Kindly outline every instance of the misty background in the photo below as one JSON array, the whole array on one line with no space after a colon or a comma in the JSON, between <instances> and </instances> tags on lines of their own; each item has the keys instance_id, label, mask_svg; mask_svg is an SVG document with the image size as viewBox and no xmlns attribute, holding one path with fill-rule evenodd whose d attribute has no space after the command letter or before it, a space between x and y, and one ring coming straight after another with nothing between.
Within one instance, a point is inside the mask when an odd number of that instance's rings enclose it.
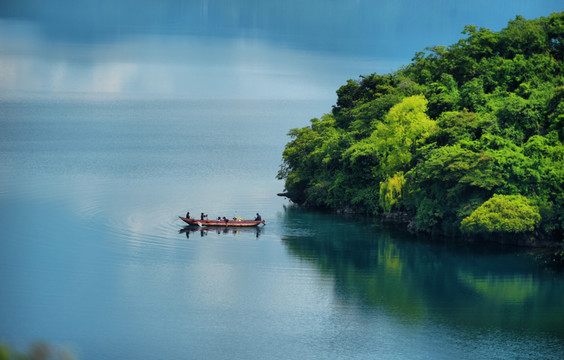
<instances>
[{"instance_id":1,"label":"misty background","mask_svg":"<svg viewBox=\"0 0 564 360\"><path fill-rule=\"evenodd\" d=\"M460 39L465 25L475 25L498 31L518 14L528 18L542 17L563 9L559 1L462 1L430 0L426 1L320 0L301 1L227 0L125 0L121 1L55 0L8 0L0 3L0 97L39 96L83 96L102 95L119 96L254 99L334 99L336 90L349 79L373 73L390 73L409 63L414 54L428 46L453 44Z\"/></svg>"}]
</instances>

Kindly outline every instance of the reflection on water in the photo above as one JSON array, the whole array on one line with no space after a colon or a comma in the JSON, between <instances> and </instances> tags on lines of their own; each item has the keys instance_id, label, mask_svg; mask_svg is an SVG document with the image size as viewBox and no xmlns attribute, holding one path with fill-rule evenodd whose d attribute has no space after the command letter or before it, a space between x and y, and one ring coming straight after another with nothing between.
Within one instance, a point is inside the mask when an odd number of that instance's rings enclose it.
<instances>
[{"instance_id":1,"label":"reflection on water","mask_svg":"<svg viewBox=\"0 0 564 360\"><path fill-rule=\"evenodd\" d=\"M488 274L482 277L478 277L466 271L460 270L458 276L461 283L465 284L478 295L488 298L490 301L498 303L514 303L517 305L522 305L528 300L536 296L539 292L539 284L533 278L532 274L526 275L515 274L511 275Z\"/></svg>"},{"instance_id":2,"label":"reflection on water","mask_svg":"<svg viewBox=\"0 0 564 360\"><path fill-rule=\"evenodd\" d=\"M208 234L221 235L239 236L243 234L247 236L250 234L254 234L257 240L261 234L264 230L263 227L248 227L250 228L242 227L203 227L187 226L179 230L179 233L184 233L189 240L191 235L196 235L198 232L200 237L208 236Z\"/></svg>"},{"instance_id":3,"label":"reflection on water","mask_svg":"<svg viewBox=\"0 0 564 360\"><path fill-rule=\"evenodd\" d=\"M518 333L541 332L564 340L564 279L541 266L525 253L511 251L507 249L483 251L473 248L462 248L460 244L450 249L446 244L435 244L411 239L406 235L378 225L327 215L305 214L298 210L289 210L285 218L286 226L291 228L300 218L307 217L315 230L309 235L284 235L283 240L291 254L312 263L324 274L329 274L335 278L337 296L345 303L360 303L369 308L383 308L413 324L424 322L431 318L452 327L466 326L481 329L506 329Z\"/></svg>"}]
</instances>

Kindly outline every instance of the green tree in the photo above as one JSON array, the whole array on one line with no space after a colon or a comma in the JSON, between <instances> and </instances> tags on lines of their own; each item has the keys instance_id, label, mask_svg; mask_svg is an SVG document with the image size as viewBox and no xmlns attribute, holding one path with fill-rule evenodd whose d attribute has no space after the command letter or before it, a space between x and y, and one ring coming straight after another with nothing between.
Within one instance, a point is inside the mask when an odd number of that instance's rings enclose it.
<instances>
[{"instance_id":1,"label":"green tree","mask_svg":"<svg viewBox=\"0 0 564 360\"><path fill-rule=\"evenodd\" d=\"M531 216L533 227L538 235L558 239L564 238L564 11L542 19L528 20L518 16L498 33L476 26L466 26L459 41L449 46L433 46L416 53L411 63L393 73L384 75L373 74L350 80L337 90L337 101L331 114L312 120L310 126L288 132L291 138L283 153L283 163L277 176L285 181L286 192L292 200L302 205L375 214L397 210L408 210L418 231L456 235L488 230L487 224L503 213L498 204L505 204ZM509 228L517 232L530 231L530 222L514 220Z\"/></svg>"},{"instance_id":2,"label":"green tree","mask_svg":"<svg viewBox=\"0 0 564 360\"><path fill-rule=\"evenodd\" d=\"M526 197L519 195L495 195L479 207L461 222L461 230L466 233L482 234L501 233L516 233L533 231L539 223L541 219L538 208L532 205L530 201Z\"/></svg>"},{"instance_id":3,"label":"green tree","mask_svg":"<svg viewBox=\"0 0 564 360\"><path fill-rule=\"evenodd\" d=\"M440 114L444 112L457 110L460 100L460 96L457 84L452 75L448 74L442 74L440 81L431 83L429 87L429 90L425 96L429 99L428 110L428 115L432 118L437 118Z\"/></svg>"},{"instance_id":4,"label":"green tree","mask_svg":"<svg viewBox=\"0 0 564 360\"><path fill-rule=\"evenodd\" d=\"M529 55L541 53L549 49L549 38L543 23L545 21L537 20L528 21L521 16L517 16L514 20L509 21L508 26L500 32L499 39L499 52L506 58L512 58L517 55Z\"/></svg>"},{"instance_id":5,"label":"green tree","mask_svg":"<svg viewBox=\"0 0 564 360\"><path fill-rule=\"evenodd\" d=\"M430 119L426 113L428 101L421 95L406 98L400 103L392 107L386 116L383 122L378 124L375 130L371 136L371 140L375 145L379 154L381 159L380 163L384 176L390 176L398 171L406 171L410 168L411 162L416 151L417 146L425 142L425 139L434 133L437 129L436 122Z\"/></svg>"}]
</instances>

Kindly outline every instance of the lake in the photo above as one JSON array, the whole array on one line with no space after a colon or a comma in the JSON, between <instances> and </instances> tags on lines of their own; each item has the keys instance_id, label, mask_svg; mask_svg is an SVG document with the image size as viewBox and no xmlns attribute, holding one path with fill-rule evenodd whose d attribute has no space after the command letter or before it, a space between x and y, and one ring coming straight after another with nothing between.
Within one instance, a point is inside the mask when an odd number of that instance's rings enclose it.
<instances>
[{"instance_id":1,"label":"lake","mask_svg":"<svg viewBox=\"0 0 564 360\"><path fill-rule=\"evenodd\" d=\"M70 96L41 96L3 99L0 103L0 278L0 339L21 350L38 339L67 349L79 359L469 359L564 359L564 275L545 266L532 250L459 245L415 238L396 228L376 221L301 210L278 196L284 184L275 179L289 128L308 126L308 120L331 110L329 102L321 100L198 100L172 97L148 99L74 94ZM256 229L220 230L187 229L179 219L187 213L252 218L259 212L267 224Z\"/></svg>"}]
</instances>

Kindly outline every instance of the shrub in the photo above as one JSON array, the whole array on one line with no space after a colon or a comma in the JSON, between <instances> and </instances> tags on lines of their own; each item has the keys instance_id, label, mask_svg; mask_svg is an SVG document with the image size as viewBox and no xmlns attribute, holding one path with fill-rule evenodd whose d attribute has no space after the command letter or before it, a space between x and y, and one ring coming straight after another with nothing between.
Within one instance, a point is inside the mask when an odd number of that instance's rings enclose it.
<instances>
[{"instance_id":1,"label":"shrub","mask_svg":"<svg viewBox=\"0 0 564 360\"><path fill-rule=\"evenodd\" d=\"M462 220L460 228L462 232L477 234L506 233L515 233L533 231L536 225L540 224L541 218L538 208L532 205L528 198L520 195L495 195L485 202L468 216Z\"/></svg>"}]
</instances>

